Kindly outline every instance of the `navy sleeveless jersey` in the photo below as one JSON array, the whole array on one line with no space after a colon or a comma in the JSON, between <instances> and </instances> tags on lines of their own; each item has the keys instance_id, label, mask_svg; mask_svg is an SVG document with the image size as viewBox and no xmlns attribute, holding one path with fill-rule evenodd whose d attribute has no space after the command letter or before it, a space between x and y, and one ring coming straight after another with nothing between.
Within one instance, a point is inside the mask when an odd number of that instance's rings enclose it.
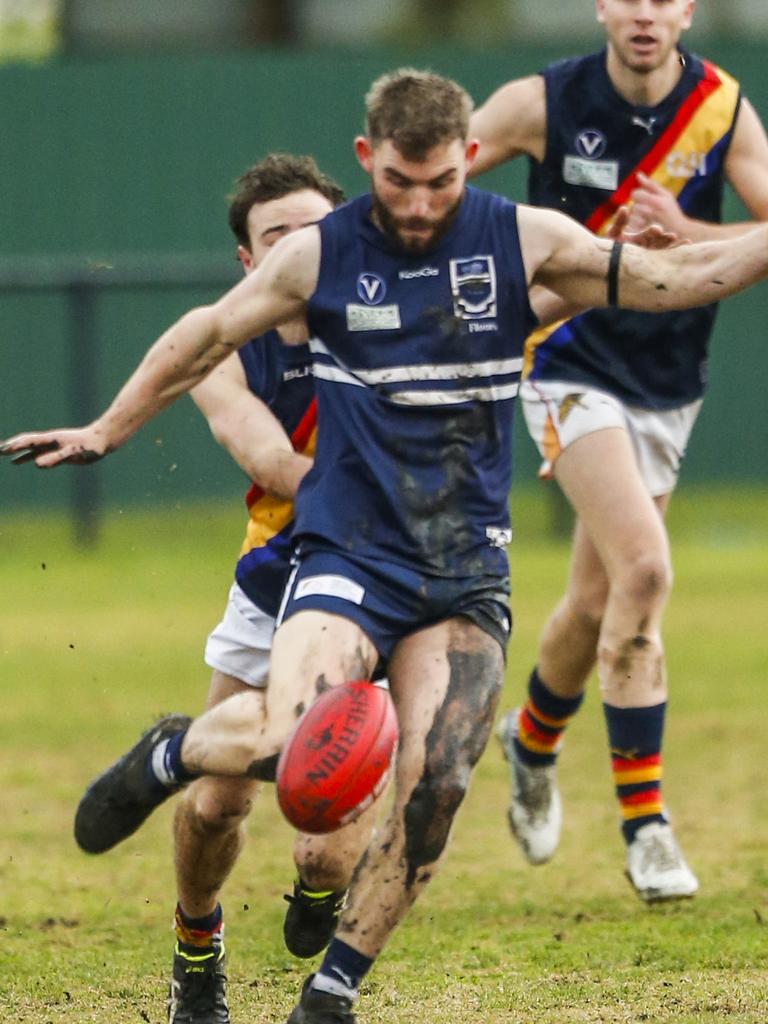
<instances>
[{"instance_id":1,"label":"navy sleeveless jersey","mask_svg":"<svg viewBox=\"0 0 768 1024\"><path fill-rule=\"evenodd\" d=\"M276 331L270 331L261 338L254 339L238 350L249 389L267 405L291 438L295 449L311 456L314 452L316 428L316 411L309 344L289 346L282 343ZM235 572L237 582L250 599L267 614L276 615L281 595L290 567L294 521L293 502L264 493L257 485L253 485L246 496L249 518L246 535Z\"/></svg>"},{"instance_id":2,"label":"navy sleeveless jersey","mask_svg":"<svg viewBox=\"0 0 768 1024\"><path fill-rule=\"evenodd\" d=\"M739 84L714 65L681 51L683 70L675 89L655 108L633 106L616 92L606 71L606 52L558 62L544 70L547 116L546 153L543 162L530 161L529 198L532 204L561 210L598 233L605 231L619 206L628 200L640 170L671 191L688 216L708 221L720 221L724 174L723 167L740 101ZM526 374L532 379L575 381L611 392L628 404L657 409L674 408L701 397L705 386L707 345L715 317L715 306L657 315L617 310L594 310L534 333L526 345Z\"/></svg>"},{"instance_id":3,"label":"navy sleeveless jersey","mask_svg":"<svg viewBox=\"0 0 768 1024\"><path fill-rule=\"evenodd\" d=\"M415 256L396 247L370 222L370 196L363 196L332 212L320 223L321 255L318 285L307 306L320 426L314 467L302 482L296 502L296 531L307 543L406 565L421 573L449 577L508 574L505 545L509 538L508 495L511 478L512 412L521 369L524 339L534 325L518 242L516 206L501 197L468 188L452 225L431 251Z\"/></svg>"}]
</instances>

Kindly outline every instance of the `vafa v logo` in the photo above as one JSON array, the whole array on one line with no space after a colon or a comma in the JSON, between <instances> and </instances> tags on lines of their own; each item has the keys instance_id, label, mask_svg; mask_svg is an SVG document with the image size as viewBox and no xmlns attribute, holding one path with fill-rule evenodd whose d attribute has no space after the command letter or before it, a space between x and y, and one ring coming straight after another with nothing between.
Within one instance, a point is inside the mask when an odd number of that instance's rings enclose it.
<instances>
[{"instance_id":1,"label":"vafa v logo","mask_svg":"<svg viewBox=\"0 0 768 1024\"><path fill-rule=\"evenodd\" d=\"M606 140L604 135L599 131L595 129L585 129L579 133L576 139L576 147L578 152L584 157L588 159L596 159L603 155L606 148Z\"/></svg>"},{"instance_id":2,"label":"vafa v logo","mask_svg":"<svg viewBox=\"0 0 768 1024\"><path fill-rule=\"evenodd\" d=\"M379 275L372 272L365 272L360 274L357 280L357 293L361 300L368 305L376 305L382 301L386 293L386 286L384 281Z\"/></svg>"}]
</instances>

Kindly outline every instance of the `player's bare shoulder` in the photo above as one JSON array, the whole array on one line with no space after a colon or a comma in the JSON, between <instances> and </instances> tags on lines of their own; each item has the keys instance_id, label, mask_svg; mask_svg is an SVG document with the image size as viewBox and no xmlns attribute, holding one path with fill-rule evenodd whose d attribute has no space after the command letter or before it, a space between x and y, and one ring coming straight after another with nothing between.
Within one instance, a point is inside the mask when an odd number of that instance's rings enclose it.
<instances>
[{"instance_id":1,"label":"player's bare shoulder","mask_svg":"<svg viewBox=\"0 0 768 1024\"><path fill-rule=\"evenodd\" d=\"M480 146L473 173L479 173L515 156L526 154L540 161L544 158L546 147L546 92L544 78L538 74L511 81L500 87L473 113L470 124L470 137L478 139Z\"/></svg>"},{"instance_id":2,"label":"player's bare shoulder","mask_svg":"<svg viewBox=\"0 0 768 1024\"><path fill-rule=\"evenodd\" d=\"M320 261L321 242L319 228L315 225L310 225L288 234L275 244L256 272L269 285L285 295L304 301L312 295L317 285Z\"/></svg>"}]
</instances>

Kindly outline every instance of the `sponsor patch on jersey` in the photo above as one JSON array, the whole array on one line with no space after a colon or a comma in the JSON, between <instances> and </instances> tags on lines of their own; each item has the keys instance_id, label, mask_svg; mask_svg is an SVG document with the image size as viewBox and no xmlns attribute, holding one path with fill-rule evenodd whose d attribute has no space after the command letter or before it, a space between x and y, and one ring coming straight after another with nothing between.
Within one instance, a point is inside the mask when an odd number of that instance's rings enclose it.
<instances>
[{"instance_id":1,"label":"sponsor patch on jersey","mask_svg":"<svg viewBox=\"0 0 768 1024\"><path fill-rule=\"evenodd\" d=\"M350 332L385 330L399 330L401 326L400 310L398 305L372 306L353 304L346 304L347 328Z\"/></svg>"},{"instance_id":2,"label":"sponsor patch on jersey","mask_svg":"<svg viewBox=\"0 0 768 1024\"><path fill-rule=\"evenodd\" d=\"M465 258L452 258L449 264L450 276L455 315L465 320L472 320L486 318L495 318L497 314L497 289L495 263L492 254Z\"/></svg>"},{"instance_id":3,"label":"sponsor patch on jersey","mask_svg":"<svg viewBox=\"0 0 768 1024\"><path fill-rule=\"evenodd\" d=\"M619 182L619 161L605 161L566 155L563 162L563 179L568 185L585 186L613 192L617 189Z\"/></svg>"},{"instance_id":4,"label":"sponsor patch on jersey","mask_svg":"<svg viewBox=\"0 0 768 1024\"><path fill-rule=\"evenodd\" d=\"M361 300L367 305L377 305L381 303L386 295L386 285L383 279L379 275L372 272L363 272L358 276L357 283L357 293Z\"/></svg>"}]
</instances>

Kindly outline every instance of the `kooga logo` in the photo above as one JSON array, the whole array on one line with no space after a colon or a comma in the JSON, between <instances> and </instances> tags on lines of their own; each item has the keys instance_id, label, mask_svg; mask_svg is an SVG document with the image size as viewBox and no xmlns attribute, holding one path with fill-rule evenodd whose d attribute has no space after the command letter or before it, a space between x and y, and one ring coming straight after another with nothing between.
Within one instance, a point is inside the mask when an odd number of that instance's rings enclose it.
<instances>
[{"instance_id":1,"label":"kooga logo","mask_svg":"<svg viewBox=\"0 0 768 1024\"><path fill-rule=\"evenodd\" d=\"M426 266L416 270L400 270L398 274L399 279L404 280L419 278L438 276L439 274L439 269L431 266Z\"/></svg>"}]
</instances>

